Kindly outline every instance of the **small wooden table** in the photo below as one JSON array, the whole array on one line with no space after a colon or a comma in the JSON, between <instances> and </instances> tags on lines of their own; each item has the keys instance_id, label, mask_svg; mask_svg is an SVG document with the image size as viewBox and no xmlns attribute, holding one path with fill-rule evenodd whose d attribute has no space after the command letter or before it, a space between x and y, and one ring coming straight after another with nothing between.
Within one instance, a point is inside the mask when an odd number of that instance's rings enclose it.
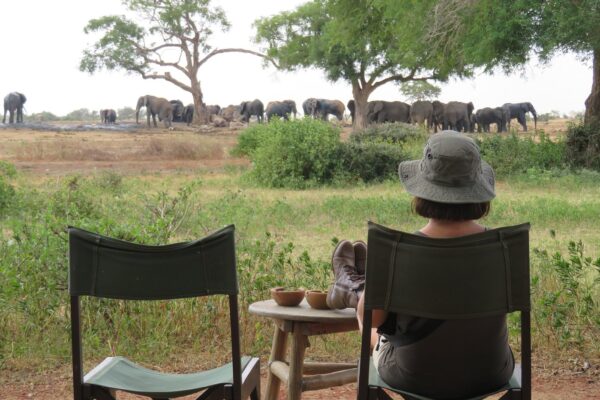
<instances>
[{"instance_id":1,"label":"small wooden table","mask_svg":"<svg viewBox=\"0 0 600 400\"><path fill-rule=\"evenodd\" d=\"M334 310L319 310L311 308L305 300L297 307L285 307L277 305L273 299L254 303L249 306L249 313L270 318L275 322L275 328L271 353L269 361L265 400L276 400L281 382L287 385L288 395L288 400L299 400L303 391L317 390L329 387L337 386L357 381L357 363L328 363L304 362L305 349L309 346L308 336L352 331L359 330L354 309ZM289 363L285 361L286 345L288 333L292 336Z\"/></svg>"}]
</instances>

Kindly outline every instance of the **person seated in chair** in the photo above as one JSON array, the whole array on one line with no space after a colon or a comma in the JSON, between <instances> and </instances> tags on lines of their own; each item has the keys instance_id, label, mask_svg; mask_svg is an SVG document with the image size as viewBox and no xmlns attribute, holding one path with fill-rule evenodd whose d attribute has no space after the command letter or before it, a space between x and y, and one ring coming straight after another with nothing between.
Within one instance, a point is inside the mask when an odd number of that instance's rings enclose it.
<instances>
[{"instance_id":1,"label":"person seated in chair","mask_svg":"<svg viewBox=\"0 0 600 400\"><path fill-rule=\"evenodd\" d=\"M373 350L373 362L381 378L392 387L430 397L442 399L465 398L492 390L508 383L514 368L514 358L508 343L508 335L505 315L469 320L440 320L388 313L383 310L373 310L371 344ZM404 161L398 166L400 179L407 192L414 196L412 206L415 213L428 220L415 234L433 238L452 238L481 233L487 229L477 221L488 214L491 200L495 197L493 168L481 159L478 145L470 138L457 132L445 131L431 137L425 147L422 160ZM364 277L366 264L367 245L361 241L341 240L333 252L332 263L335 281L328 293L327 303L332 309L356 308L359 326L362 331Z\"/></svg>"}]
</instances>

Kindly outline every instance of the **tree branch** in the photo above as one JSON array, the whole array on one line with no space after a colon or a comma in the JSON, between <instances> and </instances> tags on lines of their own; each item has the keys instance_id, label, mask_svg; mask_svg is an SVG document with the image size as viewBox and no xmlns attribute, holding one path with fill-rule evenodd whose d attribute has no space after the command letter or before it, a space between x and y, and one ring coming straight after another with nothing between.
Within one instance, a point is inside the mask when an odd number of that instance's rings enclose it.
<instances>
[{"instance_id":1,"label":"tree branch","mask_svg":"<svg viewBox=\"0 0 600 400\"><path fill-rule=\"evenodd\" d=\"M191 93L193 89L189 86L184 84L172 77L170 73L168 72L163 73L165 74L158 74L156 73L148 74L143 71L139 70L137 72L141 75L143 79L162 79L172 83L182 89Z\"/></svg>"},{"instance_id":2,"label":"tree branch","mask_svg":"<svg viewBox=\"0 0 600 400\"><path fill-rule=\"evenodd\" d=\"M373 88L376 88L385 84L392 81L406 82L407 81L424 81L432 79L438 79L435 73L430 76L426 76L420 77L415 78L414 76L416 72L414 69L410 74L406 76L398 74L397 75L393 75L373 84Z\"/></svg>"},{"instance_id":3,"label":"tree branch","mask_svg":"<svg viewBox=\"0 0 600 400\"><path fill-rule=\"evenodd\" d=\"M280 69L279 65L272 58L260 53L250 50L238 48L227 48L225 49L216 49L212 51L201 60L198 63L198 68L202 65L207 61L214 56L218 54L234 52L245 53L254 55L263 58L268 61L272 63L277 69Z\"/></svg>"}]
</instances>

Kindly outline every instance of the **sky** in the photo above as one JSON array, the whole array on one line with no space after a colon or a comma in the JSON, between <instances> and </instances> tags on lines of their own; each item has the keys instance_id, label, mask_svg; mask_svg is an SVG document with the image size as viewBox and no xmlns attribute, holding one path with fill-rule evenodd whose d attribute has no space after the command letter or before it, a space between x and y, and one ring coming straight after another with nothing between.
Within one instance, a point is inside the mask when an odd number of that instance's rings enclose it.
<instances>
[{"instance_id":1,"label":"sky","mask_svg":"<svg viewBox=\"0 0 600 400\"><path fill-rule=\"evenodd\" d=\"M60 116L81 108L96 110L107 108L119 109L128 106L134 108L138 97L147 94L173 99L180 99L186 104L193 102L190 94L164 80L144 80L139 76L120 71L100 71L92 75L79 71L79 63L84 49L94 43L94 36L84 34L83 28L90 19L108 15L126 13L120 0L21 0L17 1L3 1L0 17L0 50L2 54L0 65L0 97L14 90L26 94L25 114L47 111ZM547 66L532 62L519 71L507 75L500 71L493 74L478 74L473 78L437 83L442 89L439 101L473 101L476 109L511 102L531 102L539 113L558 112L562 115L585 110L584 102L591 89L592 77L591 62L578 60L573 54L557 55ZM265 104L272 100L293 99L299 105L308 97L339 99L345 103L352 98L350 84L344 81L328 82L321 71L312 69L289 72L279 71L271 66L265 68L261 59L252 55L229 53L215 56L201 68L199 76L206 104L218 104L224 106L258 98ZM304 0L213 0L213 4L223 8L232 26L229 32L214 34L211 44L216 48L239 47L260 51L260 47L252 42L253 31L252 23L258 18L293 9ZM396 85L386 84L371 94L370 100L406 100Z\"/></svg>"}]
</instances>

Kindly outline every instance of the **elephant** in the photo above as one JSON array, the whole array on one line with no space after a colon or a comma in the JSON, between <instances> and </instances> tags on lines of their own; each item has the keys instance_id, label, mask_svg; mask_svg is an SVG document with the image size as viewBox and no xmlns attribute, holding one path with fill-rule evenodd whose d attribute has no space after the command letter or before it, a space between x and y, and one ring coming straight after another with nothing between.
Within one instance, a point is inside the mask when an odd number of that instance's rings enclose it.
<instances>
[{"instance_id":1,"label":"elephant","mask_svg":"<svg viewBox=\"0 0 600 400\"><path fill-rule=\"evenodd\" d=\"M266 117L268 122L271 121L272 116L277 116L285 120L289 120L289 115L294 113L295 108L292 110L292 106L289 102L283 101L274 101L268 103L265 112Z\"/></svg>"},{"instance_id":2,"label":"elephant","mask_svg":"<svg viewBox=\"0 0 600 400\"><path fill-rule=\"evenodd\" d=\"M193 120L194 112L194 104L189 104L184 108L183 115L183 122L187 122L186 123L189 127Z\"/></svg>"},{"instance_id":3,"label":"elephant","mask_svg":"<svg viewBox=\"0 0 600 400\"><path fill-rule=\"evenodd\" d=\"M537 128L537 115L535 110L533 106L530 102L524 102L520 103L507 103L503 104L502 108L503 108L508 129L510 129L510 123L511 119L516 118L519 123L522 127L524 131L527 131L526 119L525 116L527 112L531 112L534 120L534 130L538 129Z\"/></svg>"},{"instance_id":4,"label":"elephant","mask_svg":"<svg viewBox=\"0 0 600 400\"><path fill-rule=\"evenodd\" d=\"M315 98L309 98L304 101L302 105L303 111L305 116L309 116L314 118L316 115L317 99Z\"/></svg>"},{"instance_id":5,"label":"elephant","mask_svg":"<svg viewBox=\"0 0 600 400\"><path fill-rule=\"evenodd\" d=\"M107 124L115 124L117 115L115 110L111 109L102 109L104 110L100 110L100 114L101 122Z\"/></svg>"},{"instance_id":6,"label":"elephant","mask_svg":"<svg viewBox=\"0 0 600 400\"><path fill-rule=\"evenodd\" d=\"M482 131L487 133L490 132L490 124L496 124L497 128L497 132L502 132L506 131L506 126L505 113L502 107L497 107L493 108L489 107L484 108L480 109L475 113L475 119L477 123L478 129L478 133Z\"/></svg>"},{"instance_id":7,"label":"elephant","mask_svg":"<svg viewBox=\"0 0 600 400\"><path fill-rule=\"evenodd\" d=\"M295 120L297 114L297 110L295 101L293 100L289 100L289 99L287 100L283 100L282 102L287 105L290 109L291 110L291 114L293 114Z\"/></svg>"},{"instance_id":8,"label":"elephant","mask_svg":"<svg viewBox=\"0 0 600 400\"><path fill-rule=\"evenodd\" d=\"M471 117L474 107L473 102L466 103L453 101L446 104L444 108L444 125L443 129L448 129L460 132L464 130L464 132L471 132Z\"/></svg>"},{"instance_id":9,"label":"elephant","mask_svg":"<svg viewBox=\"0 0 600 400\"><path fill-rule=\"evenodd\" d=\"M314 115L319 116L323 120L327 120L330 114L334 115L338 120L342 121L345 108L344 104L340 100L317 99L314 111Z\"/></svg>"},{"instance_id":10,"label":"elephant","mask_svg":"<svg viewBox=\"0 0 600 400\"><path fill-rule=\"evenodd\" d=\"M258 122L262 123L263 119L264 107L263 103L260 100L256 99L252 101L245 101L240 104L241 110L240 108L241 120L243 122L249 122L250 117L253 115L257 116Z\"/></svg>"},{"instance_id":11,"label":"elephant","mask_svg":"<svg viewBox=\"0 0 600 400\"><path fill-rule=\"evenodd\" d=\"M354 124L355 116L355 102L352 98L351 100L349 100L346 106L350 112L351 119L353 124Z\"/></svg>"},{"instance_id":12,"label":"elephant","mask_svg":"<svg viewBox=\"0 0 600 400\"><path fill-rule=\"evenodd\" d=\"M241 106L237 105L230 105L226 107L221 109L220 114L226 121L230 122L237 121L241 119Z\"/></svg>"},{"instance_id":13,"label":"elephant","mask_svg":"<svg viewBox=\"0 0 600 400\"><path fill-rule=\"evenodd\" d=\"M16 123L23 123L23 106L27 99L25 95L21 93L17 92L12 92L5 96L4 101L4 114L2 124L6 123L6 113L9 112L9 123L15 123L15 111L16 113Z\"/></svg>"},{"instance_id":14,"label":"elephant","mask_svg":"<svg viewBox=\"0 0 600 400\"><path fill-rule=\"evenodd\" d=\"M432 102L433 111L432 116L432 123L434 128L434 132L436 132L440 129L445 129L444 124L444 111L446 104L436 100Z\"/></svg>"},{"instance_id":15,"label":"elephant","mask_svg":"<svg viewBox=\"0 0 600 400\"><path fill-rule=\"evenodd\" d=\"M410 123L410 105L400 101L395 101L391 102L385 101L373 101L368 103L367 121L370 123L399 122Z\"/></svg>"},{"instance_id":16,"label":"elephant","mask_svg":"<svg viewBox=\"0 0 600 400\"><path fill-rule=\"evenodd\" d=\"M172 121L175 122L184 122L184 118L183 116L185 108L182 101L178 100L170 100L169 103L171 104L173 111L173 117Z\"/></svg>"},{"instance_id":17,"label":"elephant","mask_svg":"<svg viewBox=\"0 0 600 400\"><path fill-rule=\"evenodd\" d=\"M432 102L428 101L416 101L411 105L410 112L410 119L411 123L415 123L421 125L426 123L426 126L428 130L433 126L433 106Z\"/></svg>"},{"instance_id":18,"label":"elephant","mask_svg":"<svg viewBox=\"0 0 600 400\"><path fill-rule=\"evenodd\" d=\"M209 115L219 115L221 110L221 107L218 105L209 105L205 107Z\"/></svg>"},{"instance_id":19,"label":"elephant","mask_svg":"<svg viewBox=\"0 0 600 400\"><path fill-rule=\"evenodd\" d=\"M173 119L173 105L166 99L148 95L139 97L136 108L136 124L139 123L139 112L142 107L146 107L147 121L148 128L150 125L150 117L152 116L154 127L157 127L156 116L164 123L165 127L171 127L171 123Z\"/></svg>"}]
</instances>

